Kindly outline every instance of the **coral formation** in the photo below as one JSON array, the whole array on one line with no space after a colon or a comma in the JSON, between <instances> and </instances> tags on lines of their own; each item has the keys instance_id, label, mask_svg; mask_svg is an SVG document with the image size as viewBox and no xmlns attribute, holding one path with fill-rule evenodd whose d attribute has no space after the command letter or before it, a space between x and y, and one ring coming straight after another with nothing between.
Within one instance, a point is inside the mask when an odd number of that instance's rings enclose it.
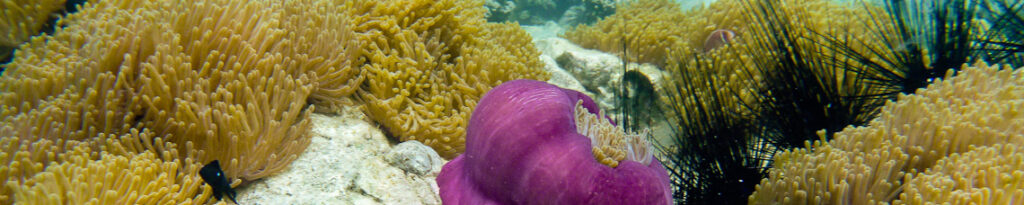
<instances>
[{"instance_id":1,"label":"coral formation","mask_svg":"<svg viewBox=\"0 0 1024 205\"><path fill-rule=\"evenodd\" d=\"M667 64L668 48L676 48L684 43L682 38L688 37L689 28L680 25L676 22L687 22L690 17L680 9L678 4L670 0L644 0L628 2L618 8L615 13L592 25L580 25L566 32L563 36L573 42L585 48L599 50L615 54L621 58L633 62L651 63L663 68Z\"/></svg>"},{"instance_id":2,"label":"coral formation","mask_svg":"<svg viewBox=\"0 0 1024 205\"><path fill-rule=\"evenodd\" d=\"M849 202L857 204L866 203L939 203L963 200L962 195L956 194L936 198L924 197L939 191L978 194L975 202L1010 200L1021 195L1014 191L1002 193L998 190L1018 190L1018 170L1008 167L990 167L994 164L1020 156L1012 152L1024 142L1024 115L1019 115L1019 109L1024 103L1019 97L1024 91L1024 73L1020 70L977 63L972 67L964 66L958 74L948 71L943 81L939 80L911 95L901 95L897 101L886 104L882 109L880 116L865 127L850 127L835 134L833 141L808 143L806 148L781 152L774 157L775 165L750 198L750 203L761 204L778 202L793 203L810 203ZM921 190L921 186L927 184L948 187L952 180L965 180L963 173L947 171L969 169L984 175L974 175L980 183L959 187L963 191L933 189ZM982 178L991 174L1008 177L1001 182L987 181ZM978 156L997 155L992 152L999 152L998 157L967 159L963 156ZM1010 163L1000 163L1009 166L1017 166Z\"/></svg>"},{"instance_id":3,"label":"coral formation","mask_svg":"<svg viewBox=\"0 0 1024 205\"><path fill-rule=\"evenodd\" d=\"M733 0L715 1L707 6L685 11L674 0L641 0L626 2L613 14L592 25L579 25L563 34L565 38L586 48L596 49L615 54L631 62L653 63L662 69L672 65L672 58L679 55L670 55L675 52L689 56L694 53L700 53L707 40L718 31L725 30L732 31L739 44L745 39L760 38L759 34L755 34L752 27L770 23L755 18L764 10L759 10L757 1ZM875 7L855 7L848 4L817 0L807 1L785 0L775 0L789 16L794 27L814 29L822 36L832 36L842 32L855 31L847 34L850 42L871 37L876 29L869 15L862 10L879 10ZM736 69L747 64L726 65L730 69ZM721 55L729 53L722 51L711 55ZM811 39L822 39L822 37L807 36ZM869 45L853 45L856 47ZM840 15L844 18L834 18Z\"/></svg>"},{"instance_id":4,"label":"coral formation","mask_svg":"<svg viewBox=\"0 0 1024 205\"><path fill-rule=\"evenodd\" d=\"M93 25L109 25L120 31L119 26L134 28L125 35L108 37L102 33L92 34L98 42L123 42L112 46L126 49L123 53L114 51L107 55L124 57L90 69L120 69L120 74L137 78L124 80L132 82L127 89L135 98L130 106L137 115L134 122L159 134L166 135L165 140L181 144L192 142L199 149L208 153L197 161L207 162L216 159L224 162L225 172L231 179L251 180L265 176L284 168L308 143L308 122L304 120L309 111L305 101L315 87L310 78L317 76L311 68L301 66L310 62L288 47L288 43L304 39L293 35L276 20L259 21L248 16L263 16L272 17L282 15L269 3L247 3L220 1L174 4L151 2L139 3L138 9L104 6L105 2L99 2L95 9L81 12L105 12L117 14L121 11L134 11L140 14L112 18L130 20L124 25L85 21ZM240 19L219 19L223 16L232 16ZM179 13L193 13L198 15L179 15Z\"/></svg>"},{"instance_id":5,"label":"coral formation","mask_svg":"<svg viewBox=\"0 0 1024 205\"><path fill-rule=\"evenodd\" d=\"M587 121L575 117L592 115L587 119L606 121L606 117L593 117L600 112L593 100L579 92L560 88L543 82L528 80L515 80L503 84L488 92L474 111L467 132L467 151L445 165L437 179L443 202L455 204L506 204L521 203L590 204L669 204L671 199L668 174L658 160L645 161L654 157L636 149L642 147L643 138L617 139L634 149L601 149L609 153L628 152L619 158L615 167L600 163L592 150L598 149L600 139L577 132L581 124ZM575 113L583 110L589 114Z\"/></svg>"},{"instance_id":6,"label":"coral formation","mask_svg":"<svg viewBox=\"0 0 1024 205\"><path fill-rule=\"evenodd\" d=\"M103 65L117 58L103 51L120 49L102 41L89 43L84 36L92 32L118 35L128 31L110 28L90 28L91 25L71 24L67 33L36 38L22 46L18 57L4 67L8 68L0 79L0 89L5 90L0 95L0 137L4 141L0 156L9 167L0 171L0 181L19 184L41 171L52 162L61 162L56 156L64 155L69 148L84 146L85 141L101 141L109 135L115 136L130 134L134 115L126 105L132 100L126 90L128 84L122 73L116 72L117 67ZM4 198L9 196L9 185L0 190ZM106 14L86 13L81 15L99 15L105 18ZM3 204L14 201L0 200ZM111 21L124 20L111 18Z\"/></svg>"},{"instance_id":7,"label":"coral formation","mask_svg":"<svg viewBox=\"0 0 1024 205\"><path fill-rule=\"evenodd\" d=\"M80 11L60 20L54 33L36 38L23 45L0 79L0 114L3 148L0 159L13 165L0 170L0 179L34 191L18 192L25 196L44 193L72 184L45 185L53 174L77 172L89 164L103 163L94 168L129 174L134 171L119 164L124 159L142 159L153 164L220 161L233 186L276 173L287 166L310 143L308 115L318 108L330 110L352 103L348 97L358 92L357 97L365 102L367 114L404 140L420 140L449 156L461 152L466 121L477 100L490 88L508 80L524 78L546 79L529 36L514 23L484 23L480 0L363 2L344 2L309 0L280 2L211 0L207 1L98 1L84 4ZM118 152L97 148L91 158L74 161L55 158L69 152L65 148L82 143L93 144L143 134ZM204 154L194 155L183 152L164 153L177 144ZM183 165L172 176L185 177L190 165ZM167 193L163 190L142 190L138 196ZM3 187L1 202L7 202L10 190ZM193 197L198 192L182 192L183 197ZM144 167L148 164L127 165Z\"/></svg>"},{"instance_id":8,"label":"coral formation","mask_svg":"<svg viewBox=\"0 0 1024 205\"><path fill-rule=\"evenodd\" d=\"M286 35L279 41L292 43L278 46L282 53L291 58L291 62L285 60L281 68L287 68L293 76L306 74L315 82L316 86L309 96L310 102L319 107L333 109L337 106L350 104L344 99L354 94L359 87L364 81L365 77L360 67L366 59L360 58L365 43L361 42L358 34L352 30L352 14L344 12L348 5L331 1L311 0L289 1L279 4L268 5L271 9L283 8L283 16L279 26Z\"/></svg>"},{"instance_id":9,"label":"coral formation","mask_svg":"<svg viewBox=\"0 0 1024 205\"><path fill-rule=\"evenodd\" d=\"M53 156L62 151L60 148L64 143L61 141L38 140L31 143L20 141L15 137L0 137L0 163L3 163L7 166L0 166L0 178L7 183L15 182L20 183L19 179L26 178L43 171L47 163L55 160ZM0 189L0 203L5 204L10 204L13 202L11 196L11 188L3 185Z\"/></svg>"},{"instance_id":10,"label":"coral formation","mask_svg":"<svg viewBox=\"0 0 1024 205\"><path fill-rule=\"evenodd\" d=\"M79 185L64 183L41 185L67 179L42 175L80 173L86 167L131 175L136 167L178 165L161 179L177 179L181 189L142 189L129 197L152 195L164 197L169 192L180 193L177 199L197 197L199 185L191 164L220 160L233 186L275 173L286 167L310 143L308 114L314 111L313 104L329 107L345 103L343 98L354 93L362 81L357 68L362 50L357 34L350 29L351 19L344 6L330 1L248 2L211 0L188 2L164 1L101 1L84 4L81 11L67 16L53 34L35 38L23 45L0 79L0 119L3 123L0 132L3 142L0 158L12 166L0 171L1 180L27 187L24 196L47 195ZM94 144L111 140L131 142L120 150L94 149L91 158L73 161L54 156L70 155L67 148L80 143ZM205 154L166 152L177 144ZM142 164L120 165L122 159L145 159ZM1 202L8 202L9 189L3 188ZM133 140L122 139L134 135L146 135ZM110 196L95 196L100 201Z\"/></svg>"},{"instance_id":11,"label":"coral formation","mask_svg":"<svg viewBox=\"0 0 1024 205\"><path fill-rule=\"evenodd\" d=\"M48 22L52 14L64 8L64 4L66 0L2 0L0 4L0 20L0 46L5 47L14 47L29 40L33 36L37 35Z\"/></svg>"},{"instance_id":12,"label":"coral formation","mask_svg":"<svg viewBox=\"0 0 1024 205\"><path fill-rule=\"evenodd\" d=\"M1011 204L1024 198L1024 193L1021 189L1024 185L1024 153L1020 144L995 144L991 146L976 147L971 145L970 151L958 154L953 154L936 162L936 164L925 172L906 182L904 190L896 204L915 204L938 203L965 204Z\"/></svg>"},{"instance_id":13,"label":"coral formation","mask_svg":"<svg viewBox=\"0 0 1024 205\"><path fill-rule=\"evenodd\" d=\"M515 23L484 23L481 2L476 0L419 1L409 0L393 0L383 2L369 1L356 3L353 13L357 15L354 30L361 33L369 44L364 52L366 81L357 94L365 104L366 114L402 141L417 140L434 148L442 157L451 158L464 150L465 128L471 112L480 96L493 87L503 82L515 79L547 79L547 74L542 69L538 51L532 47L530 37Z\"/></svg>"},{"instance_id":14,"label":"coral formation","mask_svg":"<svg viewBox=\"0 0 1024 205\"><path fill-rule=\"evenodd\" d=\"M179 160L175 148L171 146L158 157L154 152L130 153L115 153L104 151L98 152L80 144L67 153L58 155L60 161L46 166L45 170L26 179L20 184L10 180L6 186L13 189L11 195L18 203L31 204L153 204L206 203L210 196L209 188L202 185L197 173L201 165L191 159ZM107 148L114 152L124 149L120 144L112 144Z\"/></svg>"},{"instance_id":15,"label":"coral formation","mask_svg":"<svg viewBox=\"0 0 1024 205\"><path fill-rule=\"evenodd\" d=\"M56 204L71 203L143 203L147 202L156 203L207 203L210 198L210 189L202 187L199 177L196 173L201 165L192 159L203 154L189 143L179 150L176 144L154 137L154 133L133 129L122 135L103 135L82 141L60 139L53 141L42 139L34 141L20 140L16 137L8 136L0 137L2 144L0 158L7 166L0 168L0 175L5 181L5 186L0 191L0 203ZM184 159L178 159L180 153L188 157Z\"/></svg>"}]
</instances>

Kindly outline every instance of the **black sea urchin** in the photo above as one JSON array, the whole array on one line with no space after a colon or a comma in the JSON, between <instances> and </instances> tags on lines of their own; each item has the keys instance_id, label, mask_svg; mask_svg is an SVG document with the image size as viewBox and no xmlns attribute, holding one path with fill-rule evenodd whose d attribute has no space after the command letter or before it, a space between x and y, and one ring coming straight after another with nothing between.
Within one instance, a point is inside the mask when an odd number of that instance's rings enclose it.
<instances>
[{"instance_id":1,"label":"black sea urchin","mask_svg":"<svg viewBox=\"0 0 1024 205\"><path fill-rule=\"evenodd\" d=\"M858 61L862 66L850 67L852 71L864 76L871 83L881 86L884 90L879 96L889 99L894 99L898 93L914 93L917 89L926 87L932 80L943 77L949 70L957 70L963 65L973 60L983 60L990 63L1007 63L1015 67L1022 65L1021 58L1024 47L1021 30L1024 26L1024 16L1020 13L1022 6L1021 2L1011 3L1006 0L943 0L925 1L885 0L884 4L885 12L873 12L867 10L873 18L872 23L877 29L875 35L890 44L884 47L859 51L850 48L850 43L834 39L822 45L839 52L845 57Z\"/></svg>"},{"instance_id":2,"label":"black sea urchin","mask_svg":"<svg viewBox=\"0 0 1024 205\"><path fill-rule=\"evenodd\" d=\"M674 197L677 202L685 204L739 204L746 203L746 197L752 193L756 184L766 175L768 160L772 149L765 141L752 138L762 131L744 114L733 109L736 106L726 105L736 101L729 98L737 98L736 91L726 86L722 86L722 78L713 72L700 72L716 65L714 59L697 56L692 56L694 68L673 73L674 84L666 89L667 103L671 109L667 112L671 117L674 145L657 144L663 156L663 162L669 169L674 184Z\"/></svg>"},{"instance_id":3,"label":"black sea urchin","mask_svg":"<svg viewBox=\"0 0 1024 205\"><path fill-rule=\"evenodd\" d=\"M803 147L806 141L819 140L818 130L826 130L825 139L829 139L831 134L851 125L863 125L875 116L884 101L875 97L879 88L865 79L863 75L851 71L858 63L852 62L826 47L818 46L816 35L841 35L839 34L819 34L814 30L793 25L786 10L780 7L779 2L771 1L749 2L755 11L749 15L759 23L753 26L752 31L758 38L747 39L751 49L747 51L754 61L749 68L763 76L762 85L753 87L755 102L749 106L758 124L766 130L762 138L780 149Z\"/></svg>"}]
</instances>

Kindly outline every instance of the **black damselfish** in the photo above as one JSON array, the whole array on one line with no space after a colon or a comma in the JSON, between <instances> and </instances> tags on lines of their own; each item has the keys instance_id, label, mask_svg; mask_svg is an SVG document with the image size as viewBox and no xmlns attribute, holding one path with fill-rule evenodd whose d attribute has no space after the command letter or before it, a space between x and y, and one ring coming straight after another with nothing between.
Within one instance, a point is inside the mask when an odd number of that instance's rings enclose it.
<instances>
[{"instance_id":1,"label":"black damselfish","mask_svg":"<svg viewBox=\"0 0 1024 205\"><path fill-rule=\"evenodd\" d=\"M237 204L237 202L235 199L236 193L231 187L230 183L227 179L219 165L218 160L215 160L203 166L200 171L200 175L203 180L213 188L214 195L218 200L222 200L222 194L226 194L232 201Z\"/></svg>"}]
</instances>

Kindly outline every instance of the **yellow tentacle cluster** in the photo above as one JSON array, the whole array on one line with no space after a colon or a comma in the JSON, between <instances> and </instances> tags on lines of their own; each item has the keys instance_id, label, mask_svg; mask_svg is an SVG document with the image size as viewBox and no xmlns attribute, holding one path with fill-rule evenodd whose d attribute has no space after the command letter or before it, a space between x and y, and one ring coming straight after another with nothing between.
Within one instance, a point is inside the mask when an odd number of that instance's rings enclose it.
<instances>
[{"instance_id":1,"label":"yellow tentacle cluster","mask_svg":"<svg viewBox=\"0 0 1024 205\"><path fill-rule=\"evenodd\" d=\"M836 134L832 141L808 143L807 148L781 152L774 157L775 163L768 178L761 181L750 200L751 204L786 203L921 204L946 203L987 204L1022 200L1021 162L1020 146L1024 144L1024 116L1019 112L1024 103L1020 97L1024 92L1024 72L1007 67L989 66L983 63L978 63L971 67L964 66L958 74L948 72L946 77L913 94L900 96L898 100L885 105L880 116L866 127L850 127Z\"/></svg>"},{"instance_id":2,"label":"yellow tentacle cluster","mask_svg":"<svg viewBox=\"0 0 1024 205\"><path fill-rule=\"evenodd\" d=\"M582 99L576 103L574 111L577 131L580 134L590 138L592 145L592 151L595 158L601 163L613 168L617 167L619 163L624 160L628 160L647 165L653 160L653 147L647 138L650 130L646 129L642 130L638 133L625 132L620 128L613 125L608 120L601 112L597 114L590 113L587 109L582 106Z\"/></svg>"},{"instance_id":3,"label":"yellow tentacle cluster","mask_svg":"<svg viewBox=\"0 0 1024 205\"><path fill-rule=\"evenodd\" d=\"M516 79L529 79L546 80L547 76L538 57L540 53L532 45L529 35L515 23L484 23L482 1L472 0L453 0L431 1L409 0L391 0L387 1L356 1L353 13L357 14L355 30L363 34L364 41L369 43L364 53L367 82L360 88L358 96L365 102L365 110L368 116L402 141L417 140L433 148L443 157L452 158L464 151L465 128L471 113L480 97L489 90L503 82Z\"/></svg>"}]
</instances>

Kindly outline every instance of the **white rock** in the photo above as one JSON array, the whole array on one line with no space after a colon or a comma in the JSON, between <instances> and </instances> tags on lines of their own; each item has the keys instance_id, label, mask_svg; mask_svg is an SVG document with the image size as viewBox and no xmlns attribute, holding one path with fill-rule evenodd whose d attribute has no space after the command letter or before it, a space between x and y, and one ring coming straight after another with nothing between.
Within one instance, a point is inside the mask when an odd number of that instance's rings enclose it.
<instances>
[{"instance_id":1,"label":"white rock","mask_svg":"<svg viewBox=\"0 0 1024 205\"><path fill-rule=\"evenodd\" d=\"M571 74L559 67L555 60L549 56L545 55L540 55L541 61L545 63L544 69L550 74L550 78L547 82L554 85L558 86L562 88L569 89L581 92L589 96L593 96L593 93L591 93L583 87L577 79Z\"/></svg>"},{"instance_id":2,"label":"white rock","mask_svg":"<svg viewBox=\"0 0 1024 205\"><path fill-rule=\"evenodd\" d=\"M623 70L623 65L621 60L616 56L594 50L585 49L583 50L567 50L554 58L559 66L575 76L585 88L592 90L596 90L600 87L605 87L614 79L621 77Z\"/></svg>"},{"instance_id":3,"label":"white rock","mask_svg":"<svg viewBox=\"0 0 1024 205\"><path fill-rule=\"evenodd\" d=\"M585 49L563 38L557 37L550 37L546 38L534 38L534 43L538 50L542 51L542 55L546 55L552 58L556 58L564 53L564 52L572 50L585 50Z\"/></svg>"},{"instance_id":4,"label":"white rock","mask_svg":"<svg viewBox=\"0 0 1024 205\"><path fill-rule=\"evenodd\" d=\"M392 148L385 136L377 127L365 120L361 113L351 111L341 116L311 115L313 140L306 151L283 172L255 182L239 189L238 201L242 204L440 204L438 187L435 180L441 165L447 162L439 158L436 153L425 153L422 149L417 155L427 155L432 161L430 170L422 174L411 173L393 165L386 158Z\"/></svg>"},{"instance_id":5,"label":"white rock","mask_svg":"<svg viewBox=\"0 0 1024 205\"><path fill-rule=\"evenodd\" d=\"M623 72L622 61L617 57L613 55L594 50L584 49L566 49L559 54L555 59L559 66L571 74L581 82L582 86L596 95L592 96L602 108L608 109L614 107L614 102L615 90ZM558 53L559 49L552 49L553 54Z\"/></svg>"},{"instance_id":6,"label":"white rock","mask_svg":"<svg viewBox=\"0 0 1024 205\"><path fill-rule=\"evenodd\" d=\"M423 175L432 173L435 174L439 173L444 161L434 150L418 141L413 140L401 143L391 149L386 158L392 165L406 171L407 172L419 175Z\"/></svg>"},{"instance_id":7,"label":"white rock","mask_svg":"<svg viewBox=\"0 0 1024 205\"><path fill-rule=\"evenodd\" d=\"M596 50L582 48L563 38L553 37L534 41L535 45L542 53L542 60L551 67L556 67L561 69L546 68L553 76L549 81L553 84L568 88L575 89L574 84L569 83L565 85L555 83L551 81L562 82L564 77L562 73L568 73L572 78L576 79L585 91L581 91L590 96L597 102L599 106L609 114L616 110L615 92L620 85L623 72L622 61L615 55ZM628 70L637 70L646 75L656 89L660 92L666 73L652 64L643 64L629 63ZM549 59L555 59L555 65L551 65Z\"/></svg>"}]
</instances>

